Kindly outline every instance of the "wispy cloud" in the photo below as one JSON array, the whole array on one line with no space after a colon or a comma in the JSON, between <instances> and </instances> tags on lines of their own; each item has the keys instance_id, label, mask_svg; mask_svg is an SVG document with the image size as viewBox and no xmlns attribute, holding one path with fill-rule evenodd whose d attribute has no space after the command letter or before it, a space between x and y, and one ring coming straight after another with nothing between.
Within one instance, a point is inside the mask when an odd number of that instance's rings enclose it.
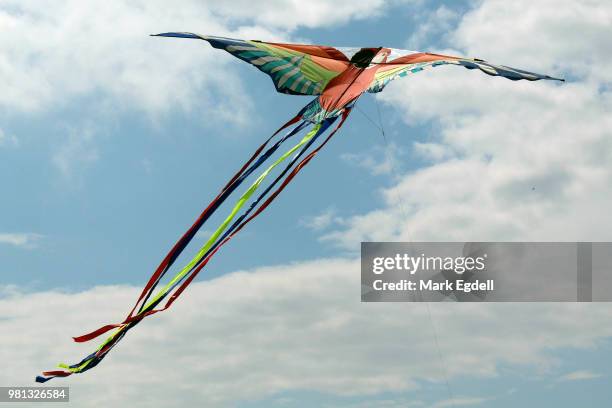
<instances>
[{"instance_id":1,"label":"wispy cloud","mask_svg":"<svg viewBox=\"0 0 612 408\"><path fill-rule=\"evenodd\" d=\"M475 397L455 397L455 398L443 400L433 404L432 408L443 408L463 406L467 407L480 405L485 402L489 400L489 398Z\"/></svg>"},{"instance_id":2,"label":"wispy cloud","mask_svg":"<svg viewBox=\"0 0 612 408\"><path fill-rule=\"evenodd\" d=\"M432 42L431 40L438 36L448 33L456 22L459 21L460 15L455 11L444 5L443 5L434 10L426 10L414 16L414 20L418 22L418 27L408 40L406 45L411 49L419 49Z\"/></svg>"},{"instance_id":3,"label":"wispy cloud","mask_svg":"<svg viewBox=\"0 0 612 408\"><path fill-rule=\"evenodd\" d=\"M373 175L396 175L392 172L401 170L401 157L405 154L405 150L393 142L388 145L383 147L377 146L366 152L360 153L345 153L340 156L346 163L366 169Z\"/></svg>"},{"instance_id":4,"label":"wispy cloud","mask_svg":"<svg viewBox=\"0 0 612 408\"><path fill-rule=\"evenodd\" d=\"M52 158L52 162L62 175L67 179L74 180L77 175L81 174L84 169L96 162L99 158L99 154L94 141L94 130L90 127L85 127L80 129L75 128L69 129L65 141L58 148Z\"/></svg>"},{"instance_id":5,"label":"wispy cloud","mask_svg":"<svg viewBox=\"0 0 612 408\"><path fill-rule=\"evenodd\" d=\"M417 155L427 160L434 161L441 161L449 158L453 156L453 152L449 146L439 143L428 143L414 142L413 145L414 150Z\"/></svg>"},{"instance_id":6,"label":"wispy cloud","mask_svg":"<svg viewBox=\"0 0 612 408\"><path fill-rule=\"evenodd\" d=\"M560 377L559 377L558 381L564 382L569 381L583 381L595 379L603 377L602 375L594 372L590 370L576 370L578 371L571 372Z\"/></svg>"},{"instance_id":7,"label":"wispy cloud","mask_svg":"<svg viewBox=\"0 0 612 408\"><path fill-rule=\"evenodd\" d=\"M328 208L318 215L312 216L303 217L299 222L300 225L305 227L314 231L321 231L328 228L333 225L342 224L342 217L337 215L337 211L333 208Z\"/></svg>"},{"instance_id":8,"label":"wispy cloud","mask_svg":"<svg viewBox=\"0 0 612 408\"><path fill-rule=\"evenodd\" d=\"M10 245L12 246L30 249L36 247L38 242L44 236L36 233L0 233L0 244Z\"/></svg>"}]
</instances>

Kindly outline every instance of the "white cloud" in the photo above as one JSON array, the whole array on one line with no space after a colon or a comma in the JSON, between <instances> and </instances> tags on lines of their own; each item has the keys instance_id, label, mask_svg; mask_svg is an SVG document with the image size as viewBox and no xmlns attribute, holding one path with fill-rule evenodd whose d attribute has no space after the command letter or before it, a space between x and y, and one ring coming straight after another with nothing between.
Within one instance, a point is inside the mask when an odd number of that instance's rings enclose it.
<instances>
[{"instance_id":1,"label":"white cloud","mask_svg":"<svg viewBox=\"0 0 612 408\"><path fill-rule=\"evenodd\" d=\"M270 25L292 30L300 26L312 28L343 24L351 20L367 19L383 15L390 3L403 3L416 2L412 0L389 1L381 0L365 0L357 2L344 0L337 1L319 0L310 1L306 4L298 0L276 0L265 2L254 2L247 0L239 0L231 2L218 2L212 6L213 10L232 19L241 21L248 20L264 25Z\"/></svg>"},{"instance_id":2,"label":"white cloud","mask_svg":"<svg viewBox=\"0 0 612 408\"><path fill-rule=\"evenodd\" d=\"M423 401L412 398L378 398L374 401L370 400L365 400L357 402L352 402L344 404L336 402L333 404L328 404L322 406L326 408L370 408L374 406L377 408L420 408L427 407Z\"/></svg>"},{"instance_id":3,"label":"white cloud","mask_svg":"<svg viewBox=\"0 0 612 408\"><path fill-rule=\"evenodd\" d=\"M462 406L478 406L487 401L489 399L478 397L458 397L454 398L440 401L434 404L432 408L442 408Z\"/></svg>"},{"instance_id":4,"label":"white cloud","mask_svg":"<svg viewBox=\"0 0 612 408\"><path fill-rule=\"evenodd\" d=\"M304 218L300 220L300 225L315 231L320 231L324 230L337 223L342 223L342 218L337 215L337 211L333 208L328 208L321 213L317 215Z\"/></svg>"},{"instance_id":5,"label":"white cloud","mask_svg":"<svg viewBox=\"0 0 612 408\"><path fill-rule=\"evenodd\" d=\"M344 153L340 156L342 160L349 164L366 169L373 175L377 176L382 175L394 175L394 172L399 170L401 166L401 158L405 153L403 148L394 143L391 143L383 147L375 146L370 149L366 152L360 153Z\"/></svg>"},{"instance_id":6,"label":"white cloud","mask_svg":"<svg viewBox=\"0 0 612 408\"><path fill-rule=\"evenodd\" d=\"M431 141L435 148L416 145L417 154L432 154L433 163L403 176L402 180L386 191L386 204L383 208L348 219L346 228L325 235L344 247L357 248L358 242L366 240L450 240L468 241L495 240L610 240L611 227L608 209L612 207L612 171L609 164L612 159L612 91L603 79L608 71L608 46L612 25L600 24L600 19L612 14L612 3L575 2L568 8L581 13L572 14L553 2L506 2L484 1L463 17L456 32L448 35L470 54L486 58L493 62L553 74L580 75L579 79L565 84L546 82L516 82L454 67L437 68L393 82L379 96L388 106L398 108L408 123L432 123L439 132ZM580 27L591 21L585 40L581 31L566 28L560 32L559 23L553 17L560 18L564 27ZM590 69L581 65L587 54L598 62Z\"/></svg>"},{"instance_id":7,"label":"white cloud","mask_svg":"<svg viewBox=\"0 0 612 408\"><path fill-rule=\"evenodd\" d=\"M407 41L407 45L409 49L422 49L435 35L442 35L448 32L452 27L455 22L459 19L460 15L455 11L444 5L443 5L433 10L425 10L414 17L414 20L419 23L417 28Z\"/></svg>"},{"instance_id":8,"label":"white cloud","mask_svg":"<svg viewBox=\"0 0 612 408\"><path fill-rule=\"evenodd\" d=\"M205 3L185 2L179 7L165 7L162 2L152 1L120 2L88 2L70 1L44 8L36 1L4 1L0 2L0 27L5 34L0 41L0 81L5 84L0 99L0 106L10 113L52 110L73 103L120 109L133 109L162 113L178 107L187 110L203 105L214 113L229 116L229 106L233 113L240 113L240 108L248 105L241 96L240 83L224 67L225 58L212 51L204 52L204 43L193 41L171 42L147 36L152 33L167 30L196 30L205 27L215 33L230 34L222 19L214 16ZM212 92L220 94L219 103L211 104ZM251 35L249 28L242 28L234 34Z\"/></svg>"},{"instance_id":9,"label":"white cloud","mask_svg":"<svg viewBox=\"0 0 612 408\"><path fill-rule=\"evenodd\" d=\"M32 233L0 233L0 245L3 244L30 249L35 248L39 240L44 237L40 234Z\"/></svg>"},{"instance_id":10,"label":"white cloud","mask_svg":"<svg viewBox=\"0 0 612 408\"><path fill-rule=\"evenodd\" d=\"M447 159L453 156L453 153L450 148L446 145L439 143L429 143L413 142L413 148L416 154L428 160L435 161L440 161L444 159Z\"/></svg>"},{"instance_id":11,"label":"white cloud","mask_svg":"<svg viewBox=\"0 0 612 408\"><path fill-rule=\"evenodd\" d=\"M52 158L53 164L65 178L74 181L78 169L78 175L82 174L83 169L95 163L99 158L99 153L93 141L94 131L90 126L80 129L70 128L65 142L59 145Z\"/></svg>"},{"instance_id":12,"label":"white cloud","mask_svg":"<svg viewBox=\"0 0 612 408\"><path fill-rule=\"evenodd\" d=\"M72 402L81 407L112 405L147 407L193 404L197 401L207 401L207 406L228 406L247 399L265 398L293 390L309 390L343 396L375 396L379 393L417 391L422 381L441 384L443 370L431 336L431 325L424 304L364 304L359 301L359 260L336 259L264 268L249 273L241 272L194 284L169 311L149 319L131 332L98 367L84 374L54 381L53 385L70 385ZM450 380L498 376L497 366L503 366L505 373L526 369L554 375L560 363L553 354L555 350L592 348L612 335L612 309L601 304L490 304L484 309L481 304L444 304L430 304L432 315L439 332L440 347ZM90 352L95 344L75 344L69 338L121 318L136 298L138 288L123 286L104 286L77 293L57 292L17 293L13 287L0 300L0 357L6 366L0 374L1 384L28 384L39 371L52 368L54 362L73 362ZM100 388L117 390L111 393L100 392ZM530 333L530 341L524 341L524 333Z\"/></svg>"},{"instance_id":13,"label":"white cloud","mask_svg":"<svg viewBox=\"0 0 612 408\"><path fill-rule=\"evenodd\" d=\"M463 18L456 32L451 37L450 42L465 49L471 55L503 64L536 70L549 70L587 77L597 80L612 80L612 74L609 68L612 63L612 44L609 40L612 35L612 4L605 0L596 1L586 0L564 3L561 8L558 1L546 0L535 2L527 0L520 0L511 2L489 1L482 2Z\"/></svg>"},{"instance_id":14,"label":"white cloud","mask_svg":"<svg viewBox=\"0 0 612 408\"><path fill-rule=\"evenodd\" d=\"M582 381L595 379L603 377L602 375L594 372L590 370L579 370L564 375L559 378L559 381L565 382L566 381Z\"/></svg>"}]
</instances>

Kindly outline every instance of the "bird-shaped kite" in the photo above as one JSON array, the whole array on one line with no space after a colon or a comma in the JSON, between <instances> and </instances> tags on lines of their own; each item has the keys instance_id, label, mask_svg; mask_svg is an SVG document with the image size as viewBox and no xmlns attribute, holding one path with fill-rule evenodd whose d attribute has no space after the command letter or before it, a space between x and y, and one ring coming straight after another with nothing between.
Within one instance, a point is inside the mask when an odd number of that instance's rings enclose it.
<instances>
[{"instance_id":1,"label":"bird-shaped kite","mask_svg":"<svg viewBox=\"0 0 612 408\"><path fill-rule=\"evenodd\" d=\"M73 338L78 342L88 341L114 329L113 333L92 353L74 365L60 364L61 370L43 372L43 376L36 376L36 382L45 382L54 377L65 377L75 373L81 373L95 367L124 336L131 329L146 317L169 308L220 248L239 232L243 227L260 214L327 143L343 124L357 99L366 92L379 93L391 80L421 71L426 68L447 65L476 69L493 76L500 76L513 80L564 80L500 65L493 65L482 60L380 47L364 48L345 48L315 45L289 44L242 40L177 32L156 34L156 36L206 40L215 48L222 49L236 57L251 64L270 76L278 92L295 95L311 95L316 97L264 142L210 203L184 235L179 239L149 279L133 308L121 323L107 325L86 335ZM154 294L155 289L174 262L206 221L241 184L250 175L272 156L282 144L308 126L313 126L301 140L269 165L241 195L225 219L211 235L192 260ZM287 160L284 168L250 204L240 216L236 216L275 168ZM318 145L312 147L319 138L339 118L339 122ZM272 140L287 127L291 129L271 144Z\"/></svg>"}]
</instances>

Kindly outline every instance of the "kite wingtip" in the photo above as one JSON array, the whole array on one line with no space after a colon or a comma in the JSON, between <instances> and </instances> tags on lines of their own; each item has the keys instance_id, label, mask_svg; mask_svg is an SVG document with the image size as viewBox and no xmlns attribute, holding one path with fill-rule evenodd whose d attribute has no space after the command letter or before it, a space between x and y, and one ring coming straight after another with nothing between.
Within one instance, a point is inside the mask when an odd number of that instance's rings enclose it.
<instances>
[{"instance_id":1,"label":"kite wingtip","mask_svg":"<svg viewBox=\"0 0 612 408\"><path fill-rule=\"evenodd\" d=\"M35 382L39 383L43 383L47 382L50 378L47 378L39 375L35 377Z\"/></svg>"},{"instance_id":2,"label":"kite wingtip","mask_svg":"<svg viewBox=\"0 0 612 408\"><path fill-rule=\"evenodd\" d=\"M201 37L195 34L186 32L163 32L165 33L151 34L150 35L150 36L159 37L168 37L181 38L202 39Z\"/></svg>"}]
</instances>

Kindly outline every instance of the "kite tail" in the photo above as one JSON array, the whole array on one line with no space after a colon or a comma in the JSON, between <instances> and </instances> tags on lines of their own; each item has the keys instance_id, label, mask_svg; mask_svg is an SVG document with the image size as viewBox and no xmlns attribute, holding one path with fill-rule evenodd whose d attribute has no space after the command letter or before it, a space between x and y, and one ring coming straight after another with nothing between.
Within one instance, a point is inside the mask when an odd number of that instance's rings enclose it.
<instances>
[{"instance_id":1,"label":"kite tail","mask_svg":"<svg viewBox=\"0 0 612 408\"><path fill-rule=\"evenodd\" d=\"M301 120L299 113L278 129L265 141L259 146L249 159L234 175L200 215L193 224L175 244L158 266L143 289L133 308L123 323L106 325L88 334L72 338L78 342L84 342L99 336L115 328L121 327L130 322L137 307L145 302L159 282L191 241L197 232L208 219L237 187L275 152L283 142L295 135L308 124ZM43 372L44 376L37 376L35 381L43 383L54 377L65 377L71 375L74 369L97 353L93 353L77 365L69 366L60 363L61 368L68 368L72 371L49 371ZM262 154L261 153L277 134L297 123L297 125ZM93 367L90 363L89 368Z\"/></svg>"},{"instance_id":2,"label":"kite tail","mask_svg":"<svg viewBox=\"0 0 612 408\"><path fill-rule=\"evenodd\" d=\"M302 119L299 114L284 125L259 147L253 155L232 178L204 211L188 231L177 242L156 270L149 280L131 311L122 323L107 325L85 335L73 338L78 342L88 341L111 330L116 329L96 350L78 363L71 365L59 364L66 371L47 371L36 377L36 382L44 382L56 377L64 377L77 373L81 373L95 367L124 336L128 331L148 316L168 309L221 247L230 240L247 224L261 213L331 138L343 124L350 111L348 106L342 113L341 121L322 143L293 168L295 164L318 138L322 134L334 123L338 116L328 118L317 124L292 148L287 151L267 168L240 197L227 217L213 233L191 261L150 300L153 291L167 271L207 219L244 180L274 153L283 142L303 129L310 121L304 120L261 155L260 154L273 137L282 130ZM249 207L246 211L231 224L238 212L252 196L272 170L294 154L295 154L285 168ZM285 177L281 184L258 209L256 205ZM171 295L164 306L159 309L155 309L170 293Z\"/></svg>"},{"instance_id":3,"label":"kite tail","mask_svg":"<svg viewBox=\"0 0 612 408\"><path fill-rule=\"evenodd\" d=\"M297 115L282 126L276 131L255 151L251 157L232 178L199 216L194 223L175 244L154 272L145 286L131 311L122 323L106 325L92 332L81 336L73 337L76 342L83 342L88 341L124 324L132 317L136 309L141 305L140 311L154 289L174 262L189 244L198 231L231 194L242 182L268 159L280 146L284 141L298 133L305 127L306 123L301 122L260 156L261 152L278 133L299 121L301 116Z\"/></svg>"}]
</instances>

